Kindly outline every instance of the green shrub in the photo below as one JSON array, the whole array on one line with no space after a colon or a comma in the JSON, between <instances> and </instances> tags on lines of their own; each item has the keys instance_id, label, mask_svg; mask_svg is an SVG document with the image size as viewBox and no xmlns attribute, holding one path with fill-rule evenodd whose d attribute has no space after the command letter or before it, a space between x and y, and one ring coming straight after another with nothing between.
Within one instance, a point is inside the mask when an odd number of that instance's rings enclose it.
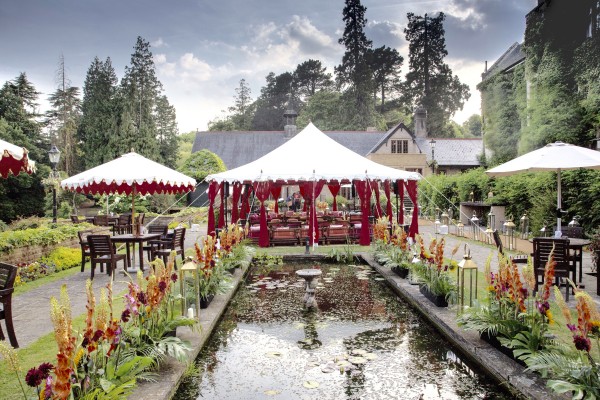
<instances>
[{"instance_id":1,"label":"green shrub","mask_svg":"<svg viewBox=\"0 0 600 400\"><path fill-rule=\"evenodd\" d=\"M34 245L52 245L61 243L66 240L77 237L77 232L81 229L85 229L85 224L74 225L72 224L58 224L53 228L47 225L29 229L0 232L0 252L10 253L15 248Z\"/></svg>"},{"instance_id":2,"label":"green shrub","mask_svg":"<svg viewBox=\"0 0 600 400\"><path fill-rule=\"evenodd\" d=\"M59 247L54 250L47 256L42 258L40 262L47 264L52 264L56 266L56 271L60 271L72 268L80 265L81 259L81 249L75 248Z\"/></svg>"}]
</instances>

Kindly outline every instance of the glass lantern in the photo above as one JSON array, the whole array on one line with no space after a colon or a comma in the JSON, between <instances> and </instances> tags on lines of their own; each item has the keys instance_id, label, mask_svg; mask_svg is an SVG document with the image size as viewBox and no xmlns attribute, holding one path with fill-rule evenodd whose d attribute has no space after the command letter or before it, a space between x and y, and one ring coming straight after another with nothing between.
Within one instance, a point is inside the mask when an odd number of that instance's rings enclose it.
<instances>
[{"instance_id":1,"label":"glass lantern","mask_svg":"<svg viewBox=\"0 0 600 400\"><path fill-rule=\"evenodd\" d=\"M198 265L189 257L179 270L180 278L181 303L182 315L191 318L197 318L199 321L200 300L199 289L199 282ZM193 299L190 303L188 309L188 293L193 292ZM191 282L186 278L191 275Z\"/></svg>"},{"instance_id":2,"label":"glass lantern","mask_svg":"<svg viewBox=\"0 0 600 400\"><path fill-rule=\"evenodd\" d=\"M523 239L527 240L529 237L529 220L526 211L520 219L521 229L521 239Z\"/></svg>"},{"instance_id":3,"label":"glass lantern","mask_svg":"<svg viewBox=\"0 0 600 400\"><path fill-rule=\"evenodd\" d=\"M512 220L508 219L504 224L505 230L505 242L506 242L505 246L510 250L515 250L516 246L514 232L514 230L516 226Z\"/></svg>"},{"instance_id":4,"label":"glass lantern","mask_svg":"<svg viewBox=\"0 0 600 400\"><path fill-rule=\"evenodd\" d=\"M459 313L463 310L464 306L465 290L466 283L465 276L465 272L469 271L469 281L468 285L469 297L469 307L472 307L473 303L473 299L477 299L477 282L478 268L476 264L472 259L467 245L465 243L465 253L462 261L458 264L457 273L457 282L458 308Z\"/></svg>"},{"instance_id":5,"label":"glass lantern","mask_svg":"<svg viewBox=\"0 0 600 400\"><path fill-rule=\"evenodd\" d=\"M475 215L477 214L473 213L473 217L471 218L472 230L472 236L473 240L479 240L479 228L478 223L479 225L479 218Z\"/></svg>"}]
</instances>

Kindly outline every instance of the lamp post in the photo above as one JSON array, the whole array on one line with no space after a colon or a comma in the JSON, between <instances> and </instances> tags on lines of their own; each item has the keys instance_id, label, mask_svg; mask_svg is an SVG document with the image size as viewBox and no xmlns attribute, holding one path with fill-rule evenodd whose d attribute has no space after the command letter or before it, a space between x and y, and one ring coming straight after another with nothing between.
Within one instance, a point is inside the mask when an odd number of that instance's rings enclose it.
<instances>
[{"instance_id":1,"label":"lamp post","mask_svg":"<svg viewBox=\"0 0 600 400\"><path fill-rule=\"evenodd\" d=\"M56 146L52 144L52 146L48 153L50 162L52 166L52 175L53 180L57 178L57 171L56 169L60 159L60 152ZM56 187L53 181L52 187L53 195L53 217L52 222L55 223L57 222L57 202Z\"/></svg>"},{"instance_id":2,"label":"lamp post","mask_svg":"<svg viewBox=\"0 0 600 400\"><path fill-rule=\"evenodd\" d=\"M509 219L503 224L506 229L505 235L507 246L509 250L515 250L516 246L515 247L514 229L516 226L512 220L513 219Z\"/></svg>"},{"instance_id":3,"label":"lamp post","mask_svg":"<svg viewBox=\"0 0 600 400\"><path fill-rule=\"evenodd\" d=\"M464 307L465 287L465 271L469 271L469 307L473 306L473 298L477 300L477 273L478 269L470 254L470 250L465 243L465 253L462 261L458 264L457 275L457 282L458 308L458 312L461 313ZM473 272L475 276L474 283L473 280Z\"/></svg>"},{"instance_id":4,"label":"lamp post","mask_svg":"<svg viewBox=\"0 0 600 400\"><path fill-rule=\"evenodd\" d=\"M435 174L435 152L434 154L436 143L435 139L431 139L431 140L429 143L431 148L432 156L431 166L432 170L432 174Z\"/></svg>"}]
</instances>

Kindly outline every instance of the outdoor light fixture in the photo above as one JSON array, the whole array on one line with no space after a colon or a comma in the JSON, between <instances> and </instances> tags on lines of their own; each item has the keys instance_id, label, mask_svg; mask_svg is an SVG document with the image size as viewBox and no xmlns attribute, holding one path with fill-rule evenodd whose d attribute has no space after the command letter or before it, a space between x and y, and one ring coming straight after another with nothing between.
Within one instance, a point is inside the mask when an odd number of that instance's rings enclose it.
<instances>
[{"instance_id":1,"label":"outdoor light fixture","mask_svg":"<svg viewBox=\"0 0 600 400\"><path fill-rule=\"evenodd\" d=\"M495 213L494 215L493 210L494 209L490 208L490 211L487 216L488 218L489 227L493 230L497 229L496 228Z\"/></svg>"},{"instance_id":2,"label":"outdoor light fixture","mask_svg":"<svg viewBox=\"0 0 600 400\"><path fill-rule=\"evenodd\" d=\"M57 166L60 160L60 152L58 148L54 144L48 152L50 164L52 165L52 176L53 180L58 178L57 171ZM53 198L53 217L52 222L55 223L57 222L57 202L56 187L54 183L52 184Z\"/></svg>"},{"instance_id":3,"label":"outdoor light fixture","mask_svg":"<svg viewBox=\"0 0 600 400\"><path fill-rule=\"evenodd\" d=\"M445 210L441 215L441 220L442 224L440 227L440 233L445 235L449 233L449 217Z\"/></svg>"},{"instance_id":4,"label":"outdoor light fixture","mask_svg":"<svg viewBox=\"0 0 600 400\"><path fill-rule=\"evenodd\" d=\"M432 155L432 159L431 163L432 173L435 174L435 149L436 143L435 139L432 138L430 142L429 142L431 149Z\"/></svg>"},{"instance_id":5,"label":"outdoor light fixture","mask_svg":"<svg viewBox=\"0 0 600 400\"><path fill-rule=\"evenodd\" d=\"M494 230L488 225L486 231L485 229L486 239L486 243L488 244L492 244L493 240L493 234Z\"/></svg>"},{"instance_id":6,"label":"outdoor light fixture","mask_svg":"<svg viewBox=\"0 0 600 400\"><path fill-rule=\"evenodd\" d=\"M473 240L479 240L479 225L478 227L479 220L475 213L474 211L473 216L471 219L472 227L472 236Z\"/></svg>"},{"instance_id":7,"label":"outdoor light fixture","mask_svg":"<svg viewBox=\"0 0 600 400\"><path fill-rule=\"evenodd\" d=\"M509 219L504 223L505 231L505 238L506 244L509 250L515 250L516 246L515 244L514 229L516 226L512 220L513 219Z\"/></svg>"},{"instance_id":8,"label":"outdoor light fixture","mask_svg":"<svg viewBox=\"0 0 600 400\"><path fill-rule=\"evenodd\" d=\"M197 264L189 257L179 270L180 277L181 305L182 315L187 316L189 318L195 318L199 319L200 302L199 287L199 277ZM187 295L190 289L190 285L194 285L191 288L193 292L193 303L190 303L190 307L188 309L187 300ZM192 283L188 282L185 277L189 274L191 274Z\"/></svg>"},{"instance_id":9,"label":"outdoor light fixture","mask_svg":"<svg viewBox=\"0 0 600 400\"><path fill-rule=\"evenodd\" d=\"M546 237L546 232L547 228L545 223L544 226L540 229L540 233L542 237Z\"/></svg>"},{"instance_id":10,"label":"outdoor light fixture","mask_svg":"<svg viewBox=\"0 0 600 400\"><path fill-rule=\"evenodd\" d=\"M436 235L440 233L440 227L441 223L439 219L439 218L436 217L434 224L435 228L435 233Z\"/></svg>"},{"instance_id":11,"label":"outdoor light fixture","mask_svg":"<svg viewBox=\"0 0 600 400\"><path fill-rule=\"evenodd\" d=\"M464 225L462 222L458 222L458 223L456 226L457 231L456 234L459 237L464 237Z\"/></svg>"},{"instance_id":12,"label":"outdoor light fixture","mask_svg":"<svg viewBox=\"0 0 600 400\"><path fill-rule=\"evenodd\" d=\"M457 273L457 279L458 309L458 313L462 312L464 306L465 286L465 271L469 271L469 306L473 306L473 298L477 300L477 281L478 269L470 254L470 250L465 243L465 253L462 261L458 264ZM473 273L475 278L473 283Z\"/></svg>"},{"instance_id":13,"label":"outdoor light fixture","mask_svg":"<svg viewBox=\"0 0 600 400\"><path fill-rule=\"evenodd\" d=\"M580 217L577 215L575 216L574 216L572 220L568 223L568 227L576 227L580 226L579 222L578 221Z\"/></svg>"},{"instance_id":14,"label":"outdoor light fixture","mask_svg":"<svg viewBox=\"0 0 600 400\"><path fill-rule=\"evenodd\" d=\"M521 238L524 239L528 239L529 235L528 231L529 229L529 220L526 211L520 219L521 229Z\"/></svg>"}]
</instances>

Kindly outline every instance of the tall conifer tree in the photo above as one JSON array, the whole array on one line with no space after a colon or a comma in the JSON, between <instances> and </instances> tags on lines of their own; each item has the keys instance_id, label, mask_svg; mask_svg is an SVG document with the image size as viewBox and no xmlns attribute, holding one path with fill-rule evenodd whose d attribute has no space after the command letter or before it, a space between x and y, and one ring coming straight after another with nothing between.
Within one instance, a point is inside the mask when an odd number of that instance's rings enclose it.
<instances>
[{"instance_id":1,"label":"tall conifer tree","mask_svg":"<svg viewBox=\"0 0 600 400\"><path fill-rule=\"evenodd\" d=\"M159 147L156 138L156 128L155 119L153 114L157 99L162 91L162 86L157 78L149 42L138 36L131 59L130 65L125 67L125 75L121 82L121 94L124 101L123 106L131 121L123 121L128 124L132 122L135 129L134 137L131 143L134 151L151 159L160 161Z\"/></svg>"},{"instance_id":2,"label":"tall conifer tree","mask_svg":"<svg viewBox=\"0 0 600 400\"><path fill-rule=\"evenodd\" d=\"M88 70L83 88L82 117L81 123L78 131L78 135L83 153L84 168L88 169L114 159L118 154L116 150L110 146L110 138L117 132L115 111L117 111L115 95L117 91L117 77L109 57L103 63L96 56Z\"/></svg>"},{"instance_id":3,"label":"tall conifer tree","mask_svg":"<svg viewBox=\"0 0 600 400\"><path fill-rule=\"evenodd\" d=\"M409 45L409 71L406 76L404 92L404 101L414 109L419 104L423 105L427 111L428 119L428 130L432 136L451 136L451 130L448 124L450 118L457 110L462 109L464 103L470 96L469 89L467 85L461 83L457 76L453 75L448 65L443 62L448 53L446 49L443 24L445 17L444 13L439 13L437 17L423 16L418 16L412 13L407 13L408 24L404 31Z\"/></svg>"}]
</instances>

